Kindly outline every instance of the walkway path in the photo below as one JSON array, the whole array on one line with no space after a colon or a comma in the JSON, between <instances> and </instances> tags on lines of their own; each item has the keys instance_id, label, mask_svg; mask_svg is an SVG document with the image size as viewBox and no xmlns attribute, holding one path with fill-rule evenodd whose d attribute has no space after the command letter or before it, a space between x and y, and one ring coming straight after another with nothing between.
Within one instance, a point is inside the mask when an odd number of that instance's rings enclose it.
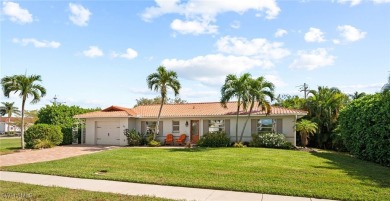
<instances>
[{"instance_id":1,"label":"walkway path","mask_svg":"<svg viewBox=\"0 0 390 201\"><path fill-rule=\"evenodd\" d=\"M23 164L40 162L47 161L56 160L76 156L93 153L109 149L116 148L111 146L99 146L77 145L67 145L65 146L59 146L52 148L48 149L34 150L21 150L18 152L13 153L4 155L0 155L0 166L9 166Z\"/></svg>"},{"instance_id":2,"label":"walkway path","mask_svg":"<svg viewBox=\"0 0 390 201\"><path fill-rule=\"evenodd\" d=\"M47 186L56 186L74 189L79 189L93 191L107 192L131 195L147 195L166 198L186 200L207 201L224 201L231 200L238 201L242 200L249 201L253 200L260 201L326 201L321 199L273 195L265 194L249 193L217 190L180 187L155 185L134 183L113 181L73 178L58 176L43 175L24 173L8 172L0 171L0 180L17 182L40 185Z\"/></svg>"}]
</instances>

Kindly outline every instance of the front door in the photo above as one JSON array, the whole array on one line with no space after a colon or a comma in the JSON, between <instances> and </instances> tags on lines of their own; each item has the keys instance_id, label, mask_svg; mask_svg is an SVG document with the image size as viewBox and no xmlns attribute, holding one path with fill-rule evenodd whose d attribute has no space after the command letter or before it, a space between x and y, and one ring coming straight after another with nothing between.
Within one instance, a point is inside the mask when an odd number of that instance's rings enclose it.
<instances>
[{"instance_id":1,"label":"front door","mask_svg":"<svg viewBox=\"0 0 390 201\"><path fill-rule=\"evenodd\" d=\"M190 135L191 142L192 144L196 144L198 142L199 138L199 120L191 120L191 137Z\"/></svg>"}]
</instances>

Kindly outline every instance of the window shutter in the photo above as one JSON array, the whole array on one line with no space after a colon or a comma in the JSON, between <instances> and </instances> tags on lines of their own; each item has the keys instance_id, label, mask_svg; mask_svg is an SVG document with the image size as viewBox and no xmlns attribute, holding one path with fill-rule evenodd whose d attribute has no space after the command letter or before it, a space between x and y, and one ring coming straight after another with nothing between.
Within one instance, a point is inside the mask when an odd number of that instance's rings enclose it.
<instances>
[{"instance_id":1,"label":"window shutter","mask_svg":"<svg viewBox=\"0 0 390 201\"><path fill-rule=\"evenodd\" d=\"M278 133L283 133L283 120L281 119L277 119L276 122L276 128L277 126L276 131Z\"/></svg>"},{"instance_id":2,"label":"window shutter","mask_svg":"<svg viewBox=\"0 0 390 201\"><path fill-rule=\"evenodd\" d=\"M159 124L159 133L158 134L161 136L163 136L163 121L160 121ZM160 135L160 134L161 134L162 135Z\"/></svg>"},{"instance_id":3,"label":"window shutter","mask_svg":"<svg viewBox=\"0 0 390 201\"><path fill-rule=\"evenodd\" d=\"M146 121L141 121L141 133L146 133Z\"/></svg>"},{"instance_id":4,"label":"window shutter","mask_svg":"<svg viewBox=\"0 0 390 201\"><path fill-rule=\"evenodd\" d=\"M230 136L230 119L223 120L226 122L224 122L225 124L225 132L227 136Z\"/></svg>"},{"instance_id":5,"label":"window shutter","mask_svg":"<svg viewBox=\"0 0 390 201\"><path fill-rule=\"evenodd\" d=\"M208 126L209 122L208 120L203 120L203 136L204 134L209 132L209 124Z\"/></svg>"},{"instance_id":6,"label":"window shutter","mask_svg":"<svg viewBox=\"0 0 390 201\"><path fill-rule=\"evenodd\" d=\"M251 134L257 134L257 127L258 119L252 119L251 122Z\"/></svg>"}]
</instances>

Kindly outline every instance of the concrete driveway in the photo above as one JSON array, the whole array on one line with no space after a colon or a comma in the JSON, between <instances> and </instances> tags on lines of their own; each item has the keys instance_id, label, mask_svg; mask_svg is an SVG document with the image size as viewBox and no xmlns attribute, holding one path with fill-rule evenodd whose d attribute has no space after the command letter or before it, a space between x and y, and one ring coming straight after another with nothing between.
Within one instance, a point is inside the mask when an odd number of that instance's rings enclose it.
<instances>
[{"instance_id":1,"label":"concrete driveway","mask_svg":"<svg viewBox=\"0 0 390 201\"><path fill-rule=\"evenodd\" d=\"M48 149L34 150L22 150L19 152L4 155L0 155L0 166L9 166L23 164L40 162L56 160L76 156L94 153L115 148L119 148L115 146L100 146L78 145L67 145L65 146L59 146L52 148Z\"/></svg>"}]
</instances>

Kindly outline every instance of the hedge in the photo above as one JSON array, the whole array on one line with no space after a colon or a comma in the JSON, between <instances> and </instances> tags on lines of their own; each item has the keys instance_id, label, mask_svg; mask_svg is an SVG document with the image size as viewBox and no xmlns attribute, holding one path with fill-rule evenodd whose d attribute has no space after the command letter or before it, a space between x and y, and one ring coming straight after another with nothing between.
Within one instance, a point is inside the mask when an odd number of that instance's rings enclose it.
<instances>
[{"instance_id":1,"label":"hedge","mask_svg":"<svg viewBox=\"0 0 390 201\"><path fill-rule=\"evenodd\" d=\"M339 121L339 127L343 141L351 154L356 156L361 159L375 162L386 166L390 166L390 92L385 93L379 93L372 95L368 95L362 98L354 100L340 112Z\"/></svg>"}]
</instances>

